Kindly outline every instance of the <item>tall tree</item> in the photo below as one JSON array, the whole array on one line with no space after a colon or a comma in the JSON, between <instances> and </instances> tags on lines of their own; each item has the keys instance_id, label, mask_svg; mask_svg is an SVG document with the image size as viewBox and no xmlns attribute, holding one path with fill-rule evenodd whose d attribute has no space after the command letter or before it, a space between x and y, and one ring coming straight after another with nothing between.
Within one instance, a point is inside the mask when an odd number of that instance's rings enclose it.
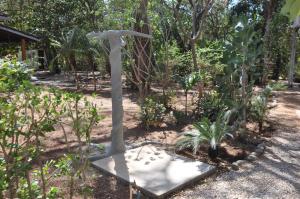
<instances>
[{"instance_id":1,"label":"tall tree","mask_svg":"<svg viewBox=\"0 0 300 199\"><path fill-rule=\"evenodd\" d=\"M177 0L171 6L166 0L165 5L169 5L169 6L173 11L176 25L180 31L180 35L184 41L187 41L192 53L193 65L196 70L199 67L197 61L196 48L196 44L200 37L203 30L204 21L212 7L215 1L213 0L190 0L186 2L182 0Z\"/></svg>"}]
</instances>

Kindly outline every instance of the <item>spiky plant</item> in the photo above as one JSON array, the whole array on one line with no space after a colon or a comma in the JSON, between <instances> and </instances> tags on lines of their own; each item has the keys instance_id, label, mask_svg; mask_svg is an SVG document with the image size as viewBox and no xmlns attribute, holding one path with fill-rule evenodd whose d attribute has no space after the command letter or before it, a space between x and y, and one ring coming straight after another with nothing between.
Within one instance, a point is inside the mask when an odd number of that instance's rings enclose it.
<instances>
[{"instance_id":1,"label":"spiky plant","mask_svg":"<svg viewBox=\"0 0 300 199\"><path fill-rule=\"evenodd\" d=\"M225 114L219 114L216 120L217 121L211 122L208 118L204 118L199 122L194 124L195 130L190 132L187 132L184 137L177 142L177 147L181 150L187 148L192 148L195 154L199 149L200 145L205 143L209 143L210 147L209 148L209 155L211 158L215 158L218 154L218 150L220 142L223 140L226 135L231 136L233 136L231 134L227 132L227 127L225 121L224 123L223 115Z\"/></svg>"}]
</instances>

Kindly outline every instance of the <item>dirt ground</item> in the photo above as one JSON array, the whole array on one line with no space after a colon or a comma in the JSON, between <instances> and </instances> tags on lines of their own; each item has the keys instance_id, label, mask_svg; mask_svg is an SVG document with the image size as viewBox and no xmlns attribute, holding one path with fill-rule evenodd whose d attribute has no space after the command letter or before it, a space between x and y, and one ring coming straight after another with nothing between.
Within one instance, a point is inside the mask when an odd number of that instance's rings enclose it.
<instances>
[{"instance_id":1,"label":"dirt ground","mask_svg":"<svg viewBox=\"0 0 300 199\"><path fill-rule=\"evenodd\" d=\"M148 140L161 142L169 144L174 144L178 137L179 133L183 132L191 128L191 125L185 125L167 124L155 129L147 130L140 125L139 118L139 107L137 103L137 98L136 94L124 86L123 93L124 121L124 135L126 143L135 143ZM97 143L110 142L110 133L112 128L111 117L111 93L109 80L101 81L95 100L91 97L91 93L93 93L93 87L90 85L82 91L88 98L94 102L101 108L101 113L106 117L93 129L92 136L92 142ZM94 191L91 198L116 199L124 199L129 198L129 186L119 181L114 178L103 174L90 167L90 186L94 188ZM66 151L66 144L64 140L62 131L58 130L47 135L44 141L45 148L47 149L45 152L44 159L55 159L62 156ZM74 83L67 84L63 77L64 76L53 76L42 79L44 81L36 83L48 86L55 86L65 90L75 91ZM278 91L277 96L287 106L295 106L300 104L292 96L284 97L282 93ZM177 101L174 101L174 105L179 109L184 109L185 100L182 91L178 90L176 94ZM285 117L288 112L284 109L276 108L275 116L279 119L278 116ZM67 179L60 178L50 184L61 186L66 186ZM274 119L272 118L273 110L270 115L269 122L274 123ZM75 137L70 136L69 140L75 144ZM251 123L249 128L255 131L255 127ZM271 128L267 132L269 138L270 136L270 132L275 130ZM189 95L189 103L190 101L193 95ZM281 126L276 125L276 128L281 128ZM181 198L180 194L175 198ZM184 197L185 193L181 196ZM81 198L79 195L77 198ZM192 198L198 198L197 196Z\"/></svg>"},{"instance_id":2,"label":"dirt ground","mask_svg":"<svg viewBox=\"0 0 300 199\"><path fill-rule=\"evenodd\" d=\"M139 116L140 111L137 102L137 94L130 89L129 90L124 83L123 90L123 100L124 116L123 120L124 132L124 137L126 144L137 143L145 141L157 141L168 144L174 144L178 138L178 134L186 130L191 128L191 125L166 124L159 127L148 130L141 126ZM112 111L111 92L110 81L107 79L100 82L96 92L93 91L93 86L89 84L80 90L90 100L97 104L100 109L100 113L106 117L93 129L91 137L93 143L102 143L109 142L112 128L112 120L111 122ZM123 182L119 182L116 178L105 175L90 167L89 171L89 175L90 186L93 187L94 191L91 198L116 199L125 199L129 198L129 186ZM45 139L43 140L43 144L46 150L43 156L43 161L61 158L66 152L67 146L61 128L58 127L57 130L47 134ZM55 76L48 76L40 81L36 82L36 84L47 87L52 86L68 91L75 91L75 86L73 82L68 82L63 75L57 75ZM51 186L68 187L68 179L63 177L54 179L50 183ZM176 102L176 108L184 109L185 100L182 92L179 89L176 97L181 96ZM76 137L71 134L69 128L65 125L65 129L68 134L68 139L74 149L76 146ZM67 194L68 189L62 189L63 195ZM96 97L92 98L92 93L96 93ZM82 198L80 195L75 198ZM191 100L191 94L188 99Z\"/></svg>"},{"instance_id":3,"label":"dirt ground","mask_svg":"<svg viewBox=\"0 0 300 199\"><path fill-rule=\"evenodd\" d=\"M173 124L163 125L158 128L152 128L148 130L141 126L140 121L140 114L139 107L137 103L137 94L124 85L123 94L123 102L124 116L123 120L124 132L124 139L127 144L140 142L148 140L155 141L159 141L167 144L171 144L175 142L179 133L189 129L192 125L181 125ZM112 123L111 119L112 115L111 89L109 80L101 81L101 87L94 92L92 85L81 90L87 98L97 104L100 110L100 112L105 118L93 129L91 138L93 143L102 143L110 141L110 135L112 128ZM66 147L63 135L63 133L60 128L56 128L59 129L47 135L47 136L43 143L46 149L45 157L49 158L55 158L61 156L65 151ZM75 91L74 84L63 81L63 76L55 77L49 77L36 83L43 86L54 86L67 91ZM184 107L184 97L181 91L179 89L177 96L183 96L176 101L176 108L183 109ZM77 139L70 134L68 139L72 143ZM96 93L96 98L92 97L93 92ZM70 129L66 127L66 132L70 131Z\"/></svg>"}]
</instances>

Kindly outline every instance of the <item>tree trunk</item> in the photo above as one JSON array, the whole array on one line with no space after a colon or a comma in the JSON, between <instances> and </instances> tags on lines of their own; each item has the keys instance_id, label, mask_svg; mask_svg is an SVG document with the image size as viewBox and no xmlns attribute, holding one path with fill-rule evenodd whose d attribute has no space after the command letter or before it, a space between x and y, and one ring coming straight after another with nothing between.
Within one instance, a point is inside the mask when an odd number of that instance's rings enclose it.
<instances>
[{"instance_id":1,"label":"tree trunk","mask_svg":"<svg viewBox=\"0 0 300 199\"><path fill-rule=\"evenodd\" d=\"M260 121L259 124L259 133L261 133L263 129L263 121Z\"/></svg>"},{"instance_id":2,"label":"tree trunk","mask_svg":"<svg viewBox=\"0 0 300 199\"><path fill-rule=\"evenodd\" d=\"M93 58L92 54L88 53L88 61L90 66L92 70L93 79L94 91L98 90L97 89L97 81L95 73L96 66Z\"/></svg>"},{"instance_id":3,"label":"tree trunk","mask_svg":"<svg viewBox=\"0 0 300 199\"><path fill-rule=\"evenodd\" d=\"M69 61L72 71L74 74L75 81L77 90L80 89L79 80L79 78L77 72L77 65L75 57L75 54L73 53L72 52L69 58Z\"/></svg>"},{"instance_id":4,"label":"tree trunk","mask_svg":"<svg viewBox=\"0 0 300 199\"><path fill-rule=\"evenodd\" d=\"M188 115L187 106L188 95L188 91L185 91L185 116L187 116Z\"/></svg>"},{"instance_id":5,"label":"tree trunk","mask_svg":"<svg viewBox=\"0 0 300 199\"><path fill-rule=\"evenodd\" d=\"M197 57L196 50L195 41L191 41L191 45L192 55L193 64L194 70L197 70L198 68Z\"/></svg>"},{"instance_id":6,"label":"tree trunk","mask_svg":"<svg viewBox=\"0 0 300 199\"><path fill-rule=\"evenodd\" d=\"M275 66L273 70L273 77L272 75L273 80L274 80L278 81L279 79L281 64L281 55L282 54L278 53L276 58L276 62Z\"/></svg>"},{"instance_id":7,"label":"tree trunk","mask_svg":"<svg viewBox=\"0 0 300 199\"><path fill-rule=\"evenodd\" d=\"M151 61L152 63L151 56L151 44L148 38L136 37L134 37L134 52L133 57L135 61L135 65L136 69L137 72L132 71L132 77L135 82L138 82L139 86L142 86L142 91L140 88L139 90L141 93L140 92L140 96L146 97L145 94L147 94L150 88L149 84L151 67ZM135 14L135 18L134 31L139 32L146 34L150 34L150 29L147 11L148 4L148 0L140 0L139 6ZM143 101L143 99L139 100ZM139 77L136 76L138 75Z\"/></svg>"},{"instance_id":8,"label":"tree trunk","mask_svg":"<svg viewBox=\"0 0 300 199\"><path fill-rule=\"evenodd\" d=\"M242 83L242 96L243 106L242 113L243 121L246 125L247 115L247 92L246 90L248 82L246 67L243 64L242 67L242 77L241 75L242 81L241 79Z\"/></svg>"},{"instance_id":9,"label":"tree trunk","mask_svg":"<svg viewBox=\"0 0 300 199\"><path fill-rule=\"evenodd\" d=\"M111 66L109 61L109 57L107 56L105 56L105 69L107 73L107 75L108 73L111 78Z\"/></svg>"},{"instance_id":10,"label":"tree trunk","mask_svg":"<svg viewBox=\"0 0 300 199\"><path fill-rule=\"evenodd\" d=\"M267 84L269 71L271 67L271 56L272 50L269 45L270 43L271 34L270 27L274 5L273 0L269 0L271 1L265 1L264 11L265 13L264 15L266 23L265 27L264 40L264 69L262 79L262 84L265 85Z\"/></svg>"},{"instance_id":11,"label":"tree trunk","mask_svg":"<svg viewBox=\"0 0 300 199\"><path fill-rule=\"evenodd\" d=\"M294 28L292 29L291 42L291 54L289 66L288 75L288 83L289 87L292 87L293 85L295 69L295 66L296 48L297 34L298 28Z\"/></svg>"}]
</instances>

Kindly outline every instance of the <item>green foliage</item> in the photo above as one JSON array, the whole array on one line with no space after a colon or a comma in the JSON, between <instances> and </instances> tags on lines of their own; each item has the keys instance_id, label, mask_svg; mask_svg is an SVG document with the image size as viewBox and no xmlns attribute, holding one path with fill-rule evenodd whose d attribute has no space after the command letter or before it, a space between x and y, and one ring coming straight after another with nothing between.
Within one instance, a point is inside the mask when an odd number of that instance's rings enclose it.
<instances>
[{"instance_id":1,"label":"green foliage","mask_svg":"<svg viewBox=\"0 0 300 199\"><path fill-rule=\"evenodd\" d=\"M185 94L185 113L187 117L187 112L188 106L187 101L188 95L188 91L192 89L201 79L201 73L199 72L193 72L189 74L182 77L177 77L179 83L183 89Z\"/></svg>"},{"instance_id":2,"label":"green foliage","mask_svg":"<svg viewBox=\"0 0 300 199\"><path fill-rule=\"evenodd\" d=\"M255 29L255 22L249 23L247 17L241 17L237 22L235 27L235 31L231 40L227 41L225 46L226 48L224 58L228 65L232 67L238 67L240 71L243 65L248 70L253 67L257 64L258 58L262 53L261 42L262 42L259 34Z\"/></svg>"},{"instance_id":3,"label":"green foliage","mask_svg":"<svg viewBox=\"0 0 300 199\"><path fill-rule=\"evenodd\" d=\"M163 103L160 102L157 98L153 97L147 97L144 102L141 108L141 117L142 123L146 126L147 130L149 127L156 127L160 125L163 121L164 119L164 115L166 111L166 109Z\"/></svg>"},{"instance_id":4,"label":"green foliage","mask_svg":"<svg viewBox=\"0 0 300 199\"><path fill-rule=\"evenodd\" d=\"M227 108L227 104L226 106L225 101L222 97L221 94L215 91L212 91L208 93L205 93L203 97L199 98L196 104L195 114L199 116L200 117L206 117L210 119L211 120L215 120L217 117L219 112L222 112L226 110Z\"/></svg>"},{"instance_id":5,"label":"green foliage","mask_svg":"<svg viewBox=\"0 0 300 199\"><path fill-rule=\"evenodd\" d=\"M53 95L43 93L41 88L32 86L29 82L24 82L12 93L2 93L0 104L0 116L0 144L3 155L6 175L4 177L5 184L8 184L10 198L16 194L22 198L36 198L37 194L41 194L40 188L38 179L31 181L28 176L33 167L33 162L39 162L39 158L43 150L41 143L41 139L45 137L46 134L54 130L54 126L57 122L58 113L56 108L59 104ZM41 173L46 171L41 168ZM5 80L2 84L6 84ZM16 190L17 186L20 189Z\"/></svg>"},{"instance_id":6,"label":"green foliage","mask_svg":"<svg viewBox=\"0 0 300 199\"><path fill-rule=\"evenodd\" d=\"M0 194L4 192L3 191L7 189L8 185L7 181L6 178L7 180L7 175L5 165L6 165L5 160L4 158L0 158Z\"/></svg>"},{"instance_id":7,"label":"green foliage","mask_svg":"<svg viewBox=\"0 0 300 199\"><path fill-rule=\"evenodd\" d=\"M26 180L22 178L21 179L19 183L19 187L17 191L17 196L18 198L31 199L32 197L35 198L42 198L40 197L39 197L41 192L40 187L38 183L38 181L32 181L30 185L31 187L31 191L29 191L28 186L28 184Z\"/></svg>"},{"instance_id":8,"label":"green foliage","mask_svg":"<svg viewBox=\"0 0 300 199\"><path fill-rule=\"evenodd\" d=\"M264 118L265 118L266 113L268 109L267 108L267 99L264 97L260 95L256 96L251 100L251 118L259 123L259 130L261 133Z\"/></svg>"},{"instance_id":9,"label":"green foliage","mask_svg":"<svg viewBox=\"0 0 300 199\"><path fill-rule=\"evenodd\" d=\"M288 87L285 83L281 82L271 82L270 81L269 86L273 91L280 91L287 90L288 88Z\"/></svg>"},{"instance_id":10,"label":"green foliage","mask_svg":"<svg viewBox=\"0 0 300 199\"><path fill-rule=\"evenodd\" d=\"M59 197L59 188L55 187L50 187L50 189L47 194L47 198L51 199L55 199Z\"/></svg>"},{"instance_id":11,"label":"green foliage","mask_svg":"<svg viewBox=\"0 0 300 199\"><path fill-rule=\"evenodd\" d=\"M281 11L281 13L288 16L290 20L290 21L294 21L296 18L296 17L300 16L300 2L297 0L286 0L286 2Z\"/></svg>"},{"instance_id":12,"label":"green foliage","mask_svg":"<svg viewBox=\"0 0 300 199\"><path fill-rule=\"evenodd\" d=\"M177 79L176 75L180 77L186 76L192 72L192 56L190 51L186 52L183 53L179 51L179 49L173 46L171 46L170 52L172 60L173 68L173 75L175 76L175 80Z\"/></svg>"},{"instance_id":13,"label":"green foliage","mask_svg":"<svg viewBox=\"0 0 300 199\"><path fill-rule=\"evenodd\" d=\"M251 119L258 123L259 127L259 131L261 132L263 128L263 123L267 114L268 110L268 106L267 105L269 96L270 96L272 89L271 87L267 86L262 92L262 93L256 96L252 97L251 102L251 106L250 113Z\"/></svg>"},{"instance_id":14,"label":"green foliage","mask_svg":"<svg viewBox=\"0 0 300 199\"><path fill-rule=\"evenodd\" d=\"M17 60L4 59L0 59L0 92L13 91L19 87L24 81L26 81L30 80L31 71L28 67L28 66L21 62L15 61Z\"/></svg>"},{"instance_id":15,"label":"green foliage","mask_svg":"<svg viewBox=\"0 0 300 199\"><path fill-rule=\"evenodd\" d=\"M212 81L213 81L215 76L218 75L223 74L224 67L227 66L223 63L224 53L224 44L220 41L215 41L211 42L207 42L204 47L199 47L197 50L197 58L199 65L201 69L201 78L203 82L207 84Z\"/></svg>"},{"instance_id":16,"label":"green foliage","mask_svg":"<svg viewBox=\"0 0 300 199\"><path fill-rule=\"evenodd\" d=\"M176 123L179 124L185 124L187 119L186 114L184 112L177 110L173 110L172 115L173 113L174 118L176 119Z\"/></svg>"},{"instance_id":17,"label":"green foliage","mask_svg":"<svg viewBox=\"0 0 300 199\"><path fill-rule=\"evenodd\" d=\"M196 72L194 72L192 73L187 75L183 77L179 77L179 82L181 86L186 92L190 90L199 82L201 78L200 73Z\"/></svg>"},{"instance_id":18,"label":"green foliage","mask_svg":"<svg viewBox=\"0 0 300 199\"><path fill-rule=\"evenodd\" d=\"M217 117L216 121L212 122L207 118L203 118L200 122L195 123L194 126L196 129L196 131L189 132L184 135L186 136L177 142L177 147L181 150L187 148L192 148L195 154L197 152L201 144L205 143L209 143L211 149L215 149L219 146L220 142L224 139L226 135L233 136L227 132L227 127L224 121L222 112Z\"/></svg>"},{"instance_id":19,"label":"green foliage","mask_svg":"<svg viewBox=\"0 0 300 199\"><path fill-rule=\"evenodd\" d=\"M3 61L0 69L2 77L0 80L1 89L0 108L0 146L3 157L0 162L0 169L1 179L0 188L1 194L6 193L8 197L12 198L16 197L23 198L55 198L58 193L57 187L47 187L51 169L54 165L54 161L50 161L44 164L40 161L40 157L44 150L43 141L48 134L57 129L60 123L64 131L63 125L68 125L77 138L80 145L80 154L78 158L78 166L76 170L80 175L84 175L84 170L87 164L87 161L81 148L84 140L88 145L90 142L90 134L93 127L103 118L95 105L79 94L67 93L54 89L47 89L32 85L28 80L30 76L25 67L20 63L13 61ZM66 142L69 147L67 138ZM71 121L67 124L66 121Z\"/></svg>"}]
</instances>

